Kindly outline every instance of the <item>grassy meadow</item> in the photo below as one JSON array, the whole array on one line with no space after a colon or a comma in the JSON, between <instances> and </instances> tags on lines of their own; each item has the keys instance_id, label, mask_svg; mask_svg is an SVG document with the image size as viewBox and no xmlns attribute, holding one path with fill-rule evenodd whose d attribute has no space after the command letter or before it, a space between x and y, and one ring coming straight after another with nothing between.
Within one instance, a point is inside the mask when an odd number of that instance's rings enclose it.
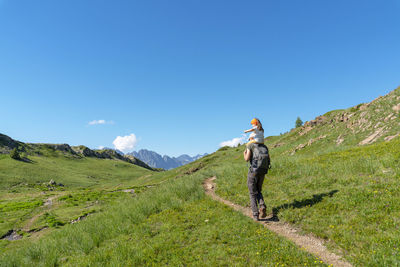
<instances>
[{"instance_id":1,"label":"grassy meadow","mask_svg":"<svg viewBox=\"0 0 400 267\"><path fill-rule=\"evenodd\" d=\"M52 229L61 226L79 218L102 210L103 206L108 205L113 202L117 202L125 198L131 198L132 194L122 191L128 189L134 189L136 193L146 189L147 183L156 183L160 180L151 180L146 178L152 171L121 161L90 158L78 158L60 153L56 153L50 156L28 156L29 161L20 161L11 159L7 154L0 155L0 236L4 235L11 229L18 229L19 234L25 236L35 235L36 231L48 228ZM0 247L9 243L4 240L0 240ZM54 185L48 184L51 180L55 181Z\"/></svg>"},{"instance_id":2,"label":"grassy meadow","mask_svg":"<svg viewBox=\"0 0 400 267\"><path fill-rule=\"evenodd\" d=\"M289 242L271 233L250 219L231 209L206 197L201 184L203 180L213 174L213 170L205 167L206 158L200 164L198 162L164 174L174 176L166 181L139 193L135 197L122 199L115 203L106 206L103 210L76 224L67 224L40 237L27 238L8 243L0 257L0 266L26 266L34 263L40 266L53 266L57 265L70 266L92 265L99 266L154 265L239 265L243 266L262 264L266 266L291 266L295 265L308 266L325 266L322 262ZM154 179L159 180L160 173L155 173Z\"/></svg>"},{"instance_id":3,"label":"grassy meadow","mask_svg":"<svg viewBox=\"0 0 400 267\"><path fill-rule=\"evenodd\" d=\"M253 222L235 211L211 200L204 194L201 184L204 178L217 175L217 194L234 202L245 206L249 204L246 182L247 165L242 158L243 146L236 148L224 148L193 163L167 172L150 172L145 179L156 182L154 187L145 188L134 196L124 193L114 192L126 197L110 197L100 211L75 224L66 224L42 235L29 237L13 242L3 240L3 251L0 261L4 266L23 266L35 262L42 266L111 265L222 265L305 266L324 265L319 260ZM289 155L277 149L271 149L273 167L264 183L264 192L268 210L280 220L294 224L307 233L311 233L325 240L332 251L341 252L347 260L357 266L394 266L400 263L399 245L399 178L400 140L396 139L391 141L318 155L311 154ZM69 194L64 195L58 201L70 206L77 201L80 206L79 200L70 199ZM94 196L80 188L75 194L81 197L86 196L99 200L99 195Z\"/></svg>"},{"instance_id":4,"label":"grassy meadow","mask_svg":"<svg viewBox=\"0 0 400 267\"><path fill-rule=\"evenodd\" d=\"M243 215L206 197L201 184L207 177L216 176L216 194L240 205L250 206L246 178L248 165L243 160L244 145L234 148L224 147L215 152L187 165L166 172L156 172L122 161L73 156L63 153L46 152L39 155L28 155L29 161L14 161L7 155L0 155L0 235L15 228L23 238L15 241L0 240L0 266L131 266L142 265L205 266L324 266L323 262L286 240L273 234ZM349 109L332 111L287 133L267 138L266 143L270 148L272 167L265 180L263 190L268 212L280 221L290 223L302 231L324 239L330 250L341 255L355 266L400 266L400 151L400 123L394 107L400 100L400 88L391 93L370 103L358 105ZM48 186L51 179L64 185ZM82 217L86 218L74 224L70 222Z\"/></svg>"},{"instance_id":5,"label":"grassy meadow","mask_svg":"<svg viewBox=\"0 0 400 267\"><path fill-rule=\"evenodd\" d=\"M279 220L295 224L305 232L313 234L326 240L330 248L334 251L339 249L343 252L346 259L358 266L395 266L400 264L400 169L400 140L397 139L387 143L383 143L315 156L292 156L275 157L272 149L273 167L264 183L264 196L268 211L276 216ZM249 205L248 193L245 181L245 170L242 162L239 160L214 168L217 176L217 194L236 203L244 206ZM225 151L226 154L235 159L236 153Z\"/></svg>"}]
</instances>

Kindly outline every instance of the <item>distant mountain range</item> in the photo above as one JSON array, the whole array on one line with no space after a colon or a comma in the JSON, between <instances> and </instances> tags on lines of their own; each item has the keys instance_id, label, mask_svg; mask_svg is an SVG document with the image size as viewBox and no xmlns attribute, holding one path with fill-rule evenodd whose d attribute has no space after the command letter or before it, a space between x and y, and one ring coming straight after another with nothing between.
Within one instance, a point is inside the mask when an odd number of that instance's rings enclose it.
<instances>
[{"instance_id":1,"label":"distant mountain range","mask_svg":"<svg viewBox=\"0 0 400 267\"><path fill-rule=\"evenodd\" d=\"M116 159L125 161L148 169L157 168L161 168L167 170L187 164L207 155L207 153L202 155L200 154L193 157L186 154L184 154L178 157L170 157L166 155L162 156L155 152L144 149L125 154L117 149L106 148L98 149L91 149L85 146L70 146L67 144L40 144L24 143L13 139L0 133L0 154L8 154L12 149L17 148L19 152L25 152L29 154L41 154L43 150L49 149L51 150L73 155L77 155L85 157L94 157L102 159Z\"/></svg>"},{"instance_id":2,"label":"distant mountain range","mask_svg":"<svg viewBox=\"0 0 400 267\"><path fill-rule=\"evenodd\" d=\"M93 150L87 147L82 145L78 146L70 146L67 144L54 144L24 143L13 139L6 135L0 133L0 154L8 154L12 149L16 148L19 152L23 152L29 155L42 155L46 153L46 151L60 152L60 153L68 156L87 157L91 157L101 159L111 159L120 160L145 168L150 170L154 170L142 161L135 157L131 155L124 155L121 151L113 149L108 148L98 149Z\"/></svg>"},{"instance_id":3,"label":"distant mountain range","mask_svg":"<svg viewBox=\"0 0 400 267\"><path fill-rule=\"evenodd\" d=\"M207 155L207 153L202 155L200 154L193 157L186 154L184 154L178 157L170 157L166 155L162 156L154 151L150 151L145 149L142 149L137 152L136 151L126 154L136 157L150 166L156 168L162 168L167 170L181 166L187 164L200 158Z\"/></svg>"}]
</instances>

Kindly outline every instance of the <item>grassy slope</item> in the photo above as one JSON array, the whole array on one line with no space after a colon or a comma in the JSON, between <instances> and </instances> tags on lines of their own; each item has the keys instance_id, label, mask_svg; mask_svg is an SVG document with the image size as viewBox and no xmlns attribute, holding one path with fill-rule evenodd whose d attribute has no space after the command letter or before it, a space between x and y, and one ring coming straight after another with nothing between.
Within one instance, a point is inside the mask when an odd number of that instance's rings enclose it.
<instances>
[{"instance_id":1,"label":"grassy slope","mask_svg":"<svg viewBox=\"0 0 400 267\"><path fill-rule=\"evenodd\" d=\"M147 183L156 183L160 181L156 179L152 180L145 178L154 172L120 160L107 160L92 158L77 158L54 151L51 155L41 156L29 156L31 163L13 160L7 155L0 155L0 237L12 229L22 229L21 234L48 226L55 226L67 223L85 214L100 211L103 206L118 199L132 197L127 193L113 191L136 187L136 192L139 188ZM52 179L63 186L47 187L48 182ZM53 199L51 207L43 205L49 198ZM40 216L32 221L34 216Z\"/></svg>"},{"instance_id":2,"label":"grassy slope","mask_svg":"<svg viewBox=\"0 0 400 267\"><path fill-rule=\"evenodd\" d=\"M349 109L330 112L324 115L328 123L316 125L307 134L299 135L306 127L295 129L285 135L268 138L267 142L271 150L274 166L264 185L269 212L275 212L280 219L297 225L304 230L327 240L332 249L339 248L344 252L348 260L358 265L400 265L400 166L400 137L384 143L384 137L400 133L399 115L391 108L400 102L400 88L391 93L374 101L360 110L361 105ZM230 160L220 163L220 170L216 171L219 178L217 193L224 197L242 205L248 205L248 192L244 182L245 172L239 151L235 152L230 149L224 152ZM375 132L381 127L385 131L372 145L358 146L360 142ZM319 140L293 154L293 150L301 144L307 144L311 138L315 140L320 136L327 136ZM337 145L338 136L344 137L343 143ZM344 115L350 119L346 121L337 120ZM391 114L393 119L385 120Z\"/></svg>"},{"instance_id":3,"label":"grassy slope","mask_svg":"<svg viewBox=\"0 0 400 267\"><path fill-rule=\"evenodd\" d=\"M122 161L91 158L68 158L63 156L51 157L32 156L28 157L34 162L30 163L13 160L7 155L0 155L1 164L0 173L0 189L9 188L18 185L15 189L23 188L23 184L36 184L50 181L52 179L71 188L94 186L101 184L102 186L114 185L132 180L144 175L151 173L151 171Z\"/></svg>"},{"instance_id":4,"label":"grassy slope","mask_svg":"<svg viewBox=\"0 0 400 267\"><path fill-rule=\"evenodd\" d=\"M399 218L400 208L400 170L399 166L400 156L400 138L387 143L381 143L370 146L351 149L339 152L331 152L321 156L307 157L278 156L272 149L273 167L264 185L265 198L269 211L275 213L280 220L289 222L297 225L306 232L310 232L328 241L331 248L340 248L345 254L346 258L357 265L391 265L400 264L400 222ZM223 197L242 205L248 205L248 192L244 181L245 173L243 163L239 161L222 164L216 170L218 181L217 193ZM233 158L238 154L226 150L226 156Z\"/></svg>"},{"instance_id":5,"label":"grassy slope","mask_svg":"<svg viewBox=\"0 0 400 267\"><path fill-rule=\"evenodd\" d=\"M153 264L196 265L212 264L217 265L274 265L278 263L292 266L321 264L318 260L296 248L289 242L275 236L236 212L211 201L204 194L200 184L204 178L217 175L217 194L242 205L248 205L248 195L245 178L247 166L241 158L244 147L234 148L224 148L198 161L174 170L140 178L143 183L154 180L165 182L140 194L135 198L120 199L97 214L78 224L66 226L45 236L39 240L32 239L14 243L8 246L0 261L5 265L22 265L34 262L45 265L60 263L67 265L91 264L100 265L108 264L123 265ZM266 180L264 190L269 211L274 212L280 220L295 224L305 231L326 239L332 250L340 249L349 261L359 266L394 266L400 264L399 205L400 201L399 178L400 143L399 138L383 143L383 137L400 133L398 114L391 109L398 102L400 93L398 88L392 93L375 101L367 106L335 111L325 114L325 123L318 124L305 134L300 134L305 128L298 128L284 135L268 138L267 142L271 149L273 167ZM380 128L384 128L384 132L373 145L357 146L360 142ZM291 155L296 147L320 136L325 137ZM336 145L339 136L345 137L343 143ZM383 120L393 112L395 119ZM187 175L198 168L202 168L193 174ZM348 118L343 121L339 119L344 116Z\"/></svg>"},{"instance_id":6,"label":"grassy slope","mask_svg":"<svg viewBox=\"0 0 400 267\"><path fill-rule=\"evenodd\" d=\"M184 175L201 166L198 162L164 174L173 178L140 194L135 198L124 199L117 204L106 207L102 213L94 214L78 224L67 225L57 231L52 232L39 239L27 239L23 242L14 242L0 257L0 266L25 266L34 263L43 266L59 264L68 266L89 265L103 266L108 265L118 266L137 265L162 265L166 264L177 265L240 265L244 266L260 264L274 266L278 263L282 266L300 265L305 266L314 266L323 265L319 260L299 249L289 242L272 234L261 226L254 223L249 219L219 203L214 202L205 196L201 183L207 177L213 174L213 170L205 167L191 175ZM210 157L201 161L206 162ZM154 176L161 176L157 172Z\"/></svg>"}]
</instances>

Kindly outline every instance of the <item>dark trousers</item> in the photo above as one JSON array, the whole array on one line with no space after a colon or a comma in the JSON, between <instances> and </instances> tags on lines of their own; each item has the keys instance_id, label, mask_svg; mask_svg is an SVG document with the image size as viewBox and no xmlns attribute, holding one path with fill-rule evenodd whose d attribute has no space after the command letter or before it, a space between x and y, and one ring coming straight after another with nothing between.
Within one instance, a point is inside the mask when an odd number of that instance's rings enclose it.
<instances>
[{"instance_id":1,"label":"dark trousers","mask_svg":"<svg viewBox=\"0 0 400 267\"><path fill-rule=\"evenodd\" d=\"M249 191L251 208L253 213L253 216L258 216L259 214L258 204L261 209L261 207L265 207L265 204L262 193L262 187L265 175L266 174L260 173L253 173L249 171L248 173L247 182L248 187Z\"/></svg>"}]
</instances>

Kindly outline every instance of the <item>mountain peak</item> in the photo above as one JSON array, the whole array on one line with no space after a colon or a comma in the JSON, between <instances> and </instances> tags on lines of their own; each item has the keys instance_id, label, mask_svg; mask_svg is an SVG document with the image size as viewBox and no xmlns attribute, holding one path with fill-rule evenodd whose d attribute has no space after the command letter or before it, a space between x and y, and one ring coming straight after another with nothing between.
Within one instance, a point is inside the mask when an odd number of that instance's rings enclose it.
<instances>
[{"instance_id":1,"label":"mountain peak","mask_svg":"<svg viewBox=\"0 0 400 267\"><path fill-rule=\"evenodd\" d=\"M167 170L181 166L196 160L206 155L206 153L202 155L197 155L193 157L186 154L181 155L177 157L171 157L167 155L161 155L156 152L145 149L140 149L142 150L132 152L127 154L134 156L138 158L150 166L156 168L162 168Z\"/></svg>"}]
</instances>

